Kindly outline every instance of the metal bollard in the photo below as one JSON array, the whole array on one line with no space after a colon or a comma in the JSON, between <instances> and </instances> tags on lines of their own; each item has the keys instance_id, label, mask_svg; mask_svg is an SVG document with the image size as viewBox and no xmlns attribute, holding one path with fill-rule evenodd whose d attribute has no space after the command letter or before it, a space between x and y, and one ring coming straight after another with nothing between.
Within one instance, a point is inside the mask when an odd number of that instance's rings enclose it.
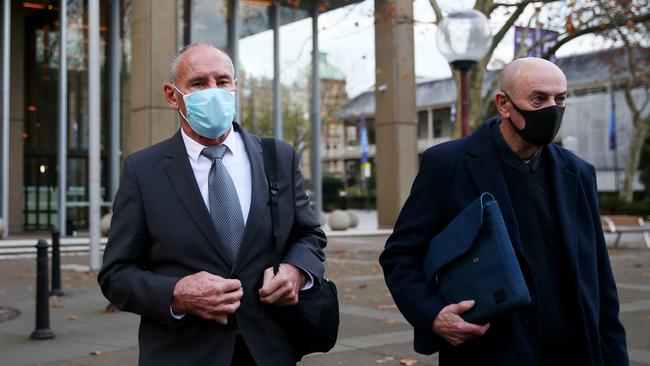
<instances>
[{"instance_id":1,"label":"metal bollard","mask_svg":"<svg viewBox=\"0 0 650 366\"><path fill-rule=\"evenodd\" d=\"M56 335L50 330L49 319L49 308L48 285L48 262L47 241L40 239L36 245L37 251L37 267L36 290L36 328L29 337L33 339L47 339L52 338Z\"/></svg>"},{"instance_id":2,"label":"metal bollard","mask_svg":"<svg viewBox=\"0 0 650 366\"><path fill-rule=\"evenodd\" d=\"M61 288L61 274L60 251L60 231L56 227L52 227L51 233L52 237L52 267L51 274L52 274L50 295L59 296L59 297L64 296L64 292Z\"/></svg>"}]
</instances>

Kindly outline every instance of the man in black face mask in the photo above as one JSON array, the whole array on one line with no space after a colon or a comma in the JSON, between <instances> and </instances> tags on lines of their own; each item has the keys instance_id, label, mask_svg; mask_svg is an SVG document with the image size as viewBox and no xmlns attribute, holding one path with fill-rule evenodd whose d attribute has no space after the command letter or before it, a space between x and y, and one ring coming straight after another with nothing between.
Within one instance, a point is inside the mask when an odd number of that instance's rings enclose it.
<instances>
[{"instance_id":1,"label":"man in black face mask","mask_svg":"<svg viewBox=\"0 0 650 366\"><path fill-rule=\"evenodd\" d=\"M624 328L619 319L619 303L600 220L594 167L568 151L552 143L561 125L567 91L566 77L556 65L540 58L522 58L507 64L501 73L500 90L494 99L500 116L490 120L471 136L432 147L423 154L420 170L380 260L388 286L400 310L415 329L414 347L417 352L428 354L440 351L440 365L628 365ZM498 201L532 300L529 306L483 324L473 324L463 320L463 314L474 306L473 298L454 304L444 303L428 285L422 267L422 258L430 242L450 221L483 192L490 192ZM444 243L451 247L457 243Z\"/></svg>"}]
</instances>

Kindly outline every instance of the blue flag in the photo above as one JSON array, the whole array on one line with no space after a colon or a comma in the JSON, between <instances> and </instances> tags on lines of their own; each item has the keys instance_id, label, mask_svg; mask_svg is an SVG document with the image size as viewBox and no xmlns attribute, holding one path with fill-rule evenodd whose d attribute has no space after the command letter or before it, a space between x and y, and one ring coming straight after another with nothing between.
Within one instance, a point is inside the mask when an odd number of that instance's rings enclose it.
<instances>
[{"instance_id":1,"label":"blue flag","mask_svg":"<svg viewBox=\"0 0 650 366\"><path fill-rule=\"evenodd\" d=\"M609 150L616 150L616 119L615 115L616 110L615 105L615 99L613 91L610 95L611 103L610 113L609 136Z\"/></svg>"}]
</instances>

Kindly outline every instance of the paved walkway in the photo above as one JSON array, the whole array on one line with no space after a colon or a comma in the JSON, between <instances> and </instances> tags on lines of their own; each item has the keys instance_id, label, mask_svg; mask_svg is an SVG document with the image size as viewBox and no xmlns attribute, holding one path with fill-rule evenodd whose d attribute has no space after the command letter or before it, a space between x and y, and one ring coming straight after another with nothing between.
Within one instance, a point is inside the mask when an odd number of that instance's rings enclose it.
<instances>
[{"instance_id":1,"label":"paved walkway","mask_svg":"<svg viewBox=\"0 0 650 366\"><path fill-rule=\"evenodd\" d=\"M0 364L9 366L32 365L134 365L137 360L137 335L138 317L128 313L107 313L103 311L107 303L98 290L94 275L86 272L88 260L86 256L68 256L61 259L64 265L62 281L66 297L51 300L51 329L57 334L53 340L36 341L28 338L34 327L34 266L34 258L0 260L0 304L19 309L22 314L17 318L0 324ZM328 259L327 274L338 283L342 317L338 344L331 353L308 356L300 365L311 366L340 365L399 365L401 360L415 360L417 365L437 365L437 357L418 355L411 349L412 330L395 307L385 286L377 258L385 242L386 236L331 237L327 250ZM619 286L622 305L622 318L627 330L632 365L650 365L650 250L632 247L611 250L612 263Z\"/></svg>"}]
</instances>

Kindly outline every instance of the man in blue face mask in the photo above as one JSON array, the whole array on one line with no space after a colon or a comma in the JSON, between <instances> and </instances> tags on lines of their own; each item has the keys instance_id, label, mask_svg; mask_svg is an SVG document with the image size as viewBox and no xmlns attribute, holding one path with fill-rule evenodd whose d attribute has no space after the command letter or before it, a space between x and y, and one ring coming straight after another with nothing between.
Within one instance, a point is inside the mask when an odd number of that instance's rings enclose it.
<instances>
[{"instance_id":1,"label":"man in blue face mask","mask_svg":"<svg viewBox=\"0 0 650 366\"><path fill-rule=\"evenodd\" d=\"M141 365L295 365L294 356L287 336L271 316L270 307L297 304L299 292L318 285L323 273L325 237L309 205L295 152L291 145L277 141L278 203L282 221L276 232L289 240L284 246L278 273L273 272L275 249L271 226L268 183L265 175L260 139L248 133L234 121L237 88L232 61L225 52L211 45L199 44L185 47L171 62L171 79L163 88L168 104L179 114L180 130L171 138L125 158L120 188L115 199L113 220L104 257L104 265L98 276L103 293L118 308L141 315L139 338Z\"/></svg>"},{"instance_id":2,"label":"man in blue face mask","mask_svg":"<svg viewBox=\"0 0 650 366\"><path fill-rule=\"evenodd\" d=\"M419 173L380 259L388 286L399 308L415 329L414 350L427 354L440 352L440 365L628 365L625 332L619 318L619 303L600 221L594 167L570 152L552 143L560 127L566 101L567 85L563 72L551 62L537 58L522 58L509 63L501 72L500 89L494 99L499 116L489 120L471 136L433 147L424 152ZM429 243L460 212L483 192L491 193L499 204L532 300L529 306L483 324L473 324L464 320L463 315L475 306L474 299L469 298L454 304L445 303L426 282L422 267L422 254L427 252ZM499 302L509 295L495 290L494 301ZM459 243L443 243L451 248Z\"/></svg>"}]
</instances>

